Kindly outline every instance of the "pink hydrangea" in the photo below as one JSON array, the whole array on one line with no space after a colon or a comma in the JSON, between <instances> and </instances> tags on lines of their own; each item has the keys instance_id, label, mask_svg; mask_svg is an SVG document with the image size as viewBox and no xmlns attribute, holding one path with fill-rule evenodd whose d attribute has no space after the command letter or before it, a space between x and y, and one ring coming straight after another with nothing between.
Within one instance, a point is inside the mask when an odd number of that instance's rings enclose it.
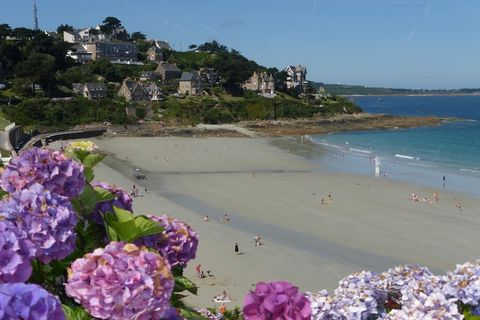
<instances>
[{"instance_id":1,"label":"pink hydrangea","mask_svg":"<svg viewBox=\"0 0 480 320\"><path fill-rule=\"evenodd\" d=\"M145 320L150 318L150 314L161 314L170 308L169 302L174 286L174 280L168 262L157 253L148 251L145 247L141 248L133 244L128 244L121 242L112 242L104 248L100 248L73 262L69 271L68 281L65 285L66 293L85 308L94 318L120 320L128 319Z\"/></svg>"},{"instance_id":2,"label":"pink hydrangea","mask_svg":"<svg viewBox=\"0 0 480 320\"><path fill-rule=\"evenodd\" d=\"M161 216L150 216L149 218L159 223L159 224L166 229L160 234L146 237L137 240L137 244L146 246L157 250L163 254L168 260L172 267L178 266L185 267L189 261L195 258L198 245L198 234L188 225L184 222L167 215L163 215Z\"/></svg>"},{"instance_id":3,"label":"pink hydrangea","mask_svg":"<svg viewBox=\"0 0 480 320\"><path fill-rule=\"evenodd\" d=\"M268 283L260 282L256 284L255 290L247 294L244 301L243 313L246 320L304 320L311 319L311 308L309 299L304 294L300 293L297 287L288 282L279 281Z\"/></svg>"}]
</instances>

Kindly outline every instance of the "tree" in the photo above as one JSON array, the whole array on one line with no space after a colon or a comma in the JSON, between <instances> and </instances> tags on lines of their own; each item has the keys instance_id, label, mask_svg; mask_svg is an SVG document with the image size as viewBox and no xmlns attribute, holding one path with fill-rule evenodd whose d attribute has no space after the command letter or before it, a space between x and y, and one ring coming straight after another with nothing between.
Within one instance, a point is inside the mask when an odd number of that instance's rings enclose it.
<instances>
[{"instance_id":1,"label":"tree","mask_svg":"<svg viewBox=\"0 0 480 320\"><path fill-rule=\"evenodd\" d=\"M24 61L17 64L16 69L16 77L23 78L29 80L31 84L33 94L35 94L35 85L38 84L41 86L44 91L50 91L50 86L53 81L53 75L55 62L55 58L48 54L34 52Z\"/></svg>"},{"instance_id":2,"label":"tree","mask_svg":"<svg viewBox=\"0 0 480 320\"><path fill-rule=\"evenodd\" d=\"M108 34L116 34L118 29L122 27L121 21L118 18L110 16L108 18L107 16L100 27L100 29L103 33Z\"/></svg>"},{"instance_id":3,"label":"tree","mask_svg":"<svg viewBox=\"0 0 480 320\"><path fill-rule=\"evenodd\" d=\"M0 39L2 40L6 38L7 37L12 35L12 30L10 26L11 25L5 24L0 24Z\"/></svg>"},{"instance_id":4,"label":"tree","mask_svg":"<svg viewBox=\"0 0 480 320\"><path fill-rule=\"evenodd\" d=\"M216 41L215 40L211 42L207 42L199 46L198 45L198 50L201 51L215 53L228 53L228 49L226 46L222 45L221 45Z\"/></svg>"},{"instance_id":5,"label":"tree","mask_svg":"<svg viewBox=\"0 0 480 320\"><path fill-rule=\"evenodd\" d=\"M18 28L13 29L12 34L18 40L22 41L26 41L32 38L34 34L34 30L29 29L27 28L20 27Z\"/></svg>"},{"instance_id":6,"label":"tree","mask_svg":"<svg viewBox=\"0 0 480 320\"><path fill-rule=\"evenodd\" d=\"M196 44L192 44L188 47L191 51L192 50L198 47L197 46Z\"/></svg>"},{"instance_id":7,"label":"tree","mask_svg":"<svg viewBox=\"0 0 480 320\"><path fill-rule=\"evenodd\" d=\"M146 40L146 35L141 32L140 32L136 31L138 32L133 32L130 37L132 41L136 42L140 40Z\"/></svg>"},{"instance_id":8,"label":"tree","mask_svg":"<svg viewBox=\"0 0 480 320\"><path fill-rule=\"evenodd\" d=\"M59 35L63 35L63 33L64 31L69 32L73 32L74 30L73 26L66 24L61 24L59 27L58 25L57 32Z\"/></svg>"}]
</instances>

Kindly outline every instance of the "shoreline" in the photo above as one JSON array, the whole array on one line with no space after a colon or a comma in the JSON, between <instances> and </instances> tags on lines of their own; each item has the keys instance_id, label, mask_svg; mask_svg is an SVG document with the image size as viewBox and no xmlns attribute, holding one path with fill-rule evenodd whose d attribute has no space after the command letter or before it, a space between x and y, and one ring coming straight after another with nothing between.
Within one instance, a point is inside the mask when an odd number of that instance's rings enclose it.
<instances>
[{"instance_id":1,"label":"shoreline","mask_svg":"<svg viewBox=\"0 0 480 320\"><path fill-rule=\"evenodd\" d=\"M440 202L432 204L411 202L408 198L412 192L429 197L437 189L345 173L334 173L308 160L308 149L303 151L307 156L285 151L271 144L272 138L207 138L203 139L168 137L153 138L104 138L96 140L101 149L116 157L108 157L98 170L97 178L117 185L128 191L134 183L148 189L143 196L134 200L135 213L158 214L168 213L187 222L200 234L200 244L196 259L189 264L186 273L199 287L199 295L188 297L187 302L198 306L219 307L210 299L224 290L234 299L228 308L242 304L243 297L256 281L289 280L304 290L334 289L339 280L351 273L366 270L380 272L402 263L419 263L439 272L453 269L456 264L477 258L476 244L480 239L477 229L480 225L475 213L480 201L462 194L440 191ZM141 168L147 175L147 180L135 180L128 174L131 167ZM213 276L202 279L196 278L195 264L201 264L204 270L210 270ZM456 213L452 200L458 198L464 206L462 214ZM321 198L331 193L334 199L327 205L321 205ZM254 235L261 235L264 245L254 246ZM228 224L222 223L221 216L227 212L232 220ZM234 254L232 245L239 242L241 255ZM204 215L209 215L211 221L203 222ZM450 238L449 234L462 235Z\"/></svg>"}]
</instances>

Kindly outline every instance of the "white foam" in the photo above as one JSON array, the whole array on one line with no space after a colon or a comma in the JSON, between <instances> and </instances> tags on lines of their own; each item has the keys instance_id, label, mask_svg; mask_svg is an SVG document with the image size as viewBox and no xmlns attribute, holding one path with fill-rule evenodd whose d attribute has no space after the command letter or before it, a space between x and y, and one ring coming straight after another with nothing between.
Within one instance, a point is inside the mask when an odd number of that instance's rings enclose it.
<instances>
[{"instance_id":1,"label":"white foam","mask_svg":"<svg viewBox=\"0 0 480 320\"><path fill-rule=\"evenodd\" d=\"M420 158L415 157L406 155L396 154L393 156L400 158L414 160L420 160Z\"/></svg>"},{"instance_id":2,"label":"white foam","mask_svg":"<svg viewBox=\"0 0 480 320\"><path fill-rule=\"evenodd\" d=\"M359 149L353 148L349 148L350 152L356 152L368 154L371 154L372 152L368 150Z\"/></svg>"},{"instance_id":3,"label":"white foam","mask_svg":"<svg viewBox=\"0 0 480 320\"><path fill-rule=\"evenodd\" d=\"M476 170L470 169L461 168L460 171L469 172L476 173L480 173L480 170Z\"/></svg>"}]
</instances>

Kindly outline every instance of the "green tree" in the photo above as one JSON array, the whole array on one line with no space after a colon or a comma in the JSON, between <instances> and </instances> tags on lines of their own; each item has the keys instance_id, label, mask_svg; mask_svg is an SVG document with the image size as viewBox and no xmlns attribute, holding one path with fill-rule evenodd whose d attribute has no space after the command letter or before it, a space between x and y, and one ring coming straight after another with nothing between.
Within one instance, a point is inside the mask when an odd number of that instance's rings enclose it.
<instances>
[{"instance_id":1,"label":"green tree","mask_svg":"<svg viewBox=\"0 0 480 320\"><path fill-rule=\"evenodd\" d=\"M115 66L109 60L105 59L98 59L89 64L90 69L93 74L97 74L103 77L107 80L113 82L119 82L123 80L123 79Z\"/></svg>"},{"instance_id":2,"label":"green tree","mask_svg":"<svg viewBox=\"0 0 480 320\"><path fill-rule=\"evenodd\" d=\"M16 38L20 41L23 42L24 42L32 38L35 32L33 30L26 28L20 27L12 30L12 36Z\"/></svg>"},{"instance_id":3,"label":"green tree","mask_svg":"<svg viewBox=\"0 0 480 320\"><path fill-rule=\"evenodd\" d=\"M31 84L33 94L35 94L35 85L38 84L41 86L44 91L50 92L53 81L53 74L55 62L55 58L53 56L46 54L34 52L24 61L16 65L16 75L17 77L29 80Z\"/></svg>"},{"instance_id":4,"label":"green tree","mask_svg":"<svg viewBox=\"0 0 480 320\"><path fill-rule=\"evenodd\" d=\"M198 47L197 46L196 44L192 44L188 47L191 51L192 50Z\"/></svg>"},{"instance_id":5,"label":"green tree","mask_svg":"<svg viewBox=\"0 0 480 320\"><path fill-rule=\"evenodd\" d=\"M121 22L118 18L110 16L104 19L103 23L100 27L100 29L103 33L112 35L116 33L117 29L121 28L122 27L122 23Z\"/></svg>"},{"instance_id":6,"label":"green tree","mask_svg":"<svg viewBox=\"0 0 480 320\"><path fill-rule=\"evenodd\" d=\"M138 32L133 32L130 37L132 41L137 42L141 40L146 40L146 35L144 33L140 32L136 31Z\"/></svg>"},{"instance_id":7,"label":"green tree","mask_svg":"<svg viewBox=\"0 0 480 320\"><path fill-rule=\"evenodd\" d=\"M62 24L57 27L57 33L62 36L64 31L69 32L73 32L74 30L73 26L66 24Z\"/></svg>"},{"instance_id":8,"label":"green tree","mask_svg":"<svg viewBox=\"0 0 480 320\"><path fill-rule=\"evenodd\" d=\"M5 24L0 24L0 40L4 40L7 37L12 35L12 30L10 26L11 25Z\"/></svg>"}]
</instances>

